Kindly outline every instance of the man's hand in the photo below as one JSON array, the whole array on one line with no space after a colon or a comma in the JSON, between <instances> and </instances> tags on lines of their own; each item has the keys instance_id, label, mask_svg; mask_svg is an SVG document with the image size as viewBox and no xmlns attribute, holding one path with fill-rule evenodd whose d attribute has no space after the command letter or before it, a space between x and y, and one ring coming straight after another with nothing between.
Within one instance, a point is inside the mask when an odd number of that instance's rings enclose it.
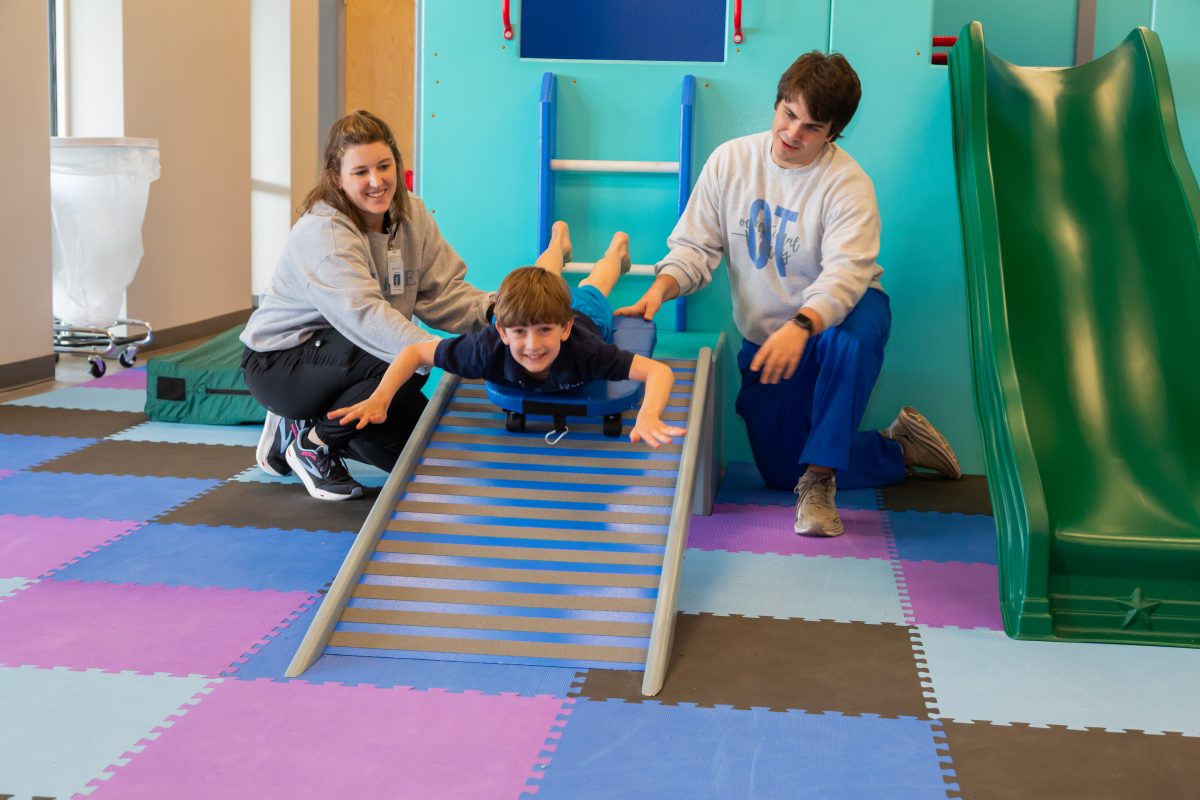
<instances>
[{"instance_id":1,"label":"man's hand","mask_svg":"<svg viewBox=\"0 0 1200 800\"><path fill-rule=\"evenodd\" d=\"M679 285L674 279L667 275L658 275L640 299L632 305L616 309L613 315L626 316L640 316L647 321L652 320L664 303L679 296Z\"/></svg>"},{"instance_id":2,"label":"man's hand","mask_svg":"<svg viewBox=\"0 0 1200 800\"><path fill-rule=\"evenodd\" d=\"M373 395L367 399L351 406L336 409L328 413L327 417L332 420L338 420L340 425L347 425L357 420L356 429L362 430L367 424L378 424L386 421L389 404L381 399L376 399Z\"/></svg>"},{"instance_id":3,"label":"man's hand","mask_svg":"<svg viewBox=\"0 0 1200 800\"><path fill-rule=\"evenodd\" d=\"M760 373L760 382L766 384L775 384L792 378L799 364L810 335L805 329L789 321L785 323L767 338L750 363L749 370Z\"/></svg>"}]
</instances>

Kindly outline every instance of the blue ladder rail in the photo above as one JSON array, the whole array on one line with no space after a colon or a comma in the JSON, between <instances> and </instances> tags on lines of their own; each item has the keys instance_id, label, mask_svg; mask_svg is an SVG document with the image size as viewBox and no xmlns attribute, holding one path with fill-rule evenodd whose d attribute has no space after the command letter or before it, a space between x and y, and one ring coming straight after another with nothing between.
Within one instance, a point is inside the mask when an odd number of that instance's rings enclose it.
<instances>
[{"instance_id":1,"label":"blue ladder rail","mask_svg":"<svg viewBox=\"0 0 1200 800\"><path fill-rule=\"evenodd\" d=\"M678 175L678 200L677 215L682 215L691 193L691 172L695 90L695 78L691 75L683 75L680 100L679 162L562 160L556 158L557 113L556 106L556 75L550 71L543 74L539 108L539 156L538 252L542 252L549 244L554 208L554 171L650 173L673 173ZM687 305L685 296L675 300L675 331L687 331ZM652 270L642 265L634 265L633 274L652 274Z\"/></svg>"}]
</instances>

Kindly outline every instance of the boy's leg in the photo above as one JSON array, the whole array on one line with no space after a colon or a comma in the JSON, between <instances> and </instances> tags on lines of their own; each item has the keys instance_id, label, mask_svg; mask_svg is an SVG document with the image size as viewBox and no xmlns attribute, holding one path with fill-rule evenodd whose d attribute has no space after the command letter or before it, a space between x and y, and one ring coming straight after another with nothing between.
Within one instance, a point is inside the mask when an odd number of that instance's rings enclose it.
<instances>
[{"instance_id":1,"label":"boy's leg","mask_svg":"<svg viewBox=\"0 0 1200 800\"><path fill-rule=\"evenodd\" d=\"M536 259L534 265L559 276L562 274L566 263L571 260L572 250L568 224L562 220L552 223L551 237L547 247Z\"/></svg>"},{"instance_id":2,"label":"boy's leg","mask_svg":"<svg viewBox=\"0 0 1200 800\"><path fill-rule=\"evenodd\" d=\"M580 281L579 286L593 286L606 297L610 294L620 276L628 272L631 266L629 251L629 236L621 231L614 234L604 255L594 265L589 275Z\"/></svg>"}]
</instances>

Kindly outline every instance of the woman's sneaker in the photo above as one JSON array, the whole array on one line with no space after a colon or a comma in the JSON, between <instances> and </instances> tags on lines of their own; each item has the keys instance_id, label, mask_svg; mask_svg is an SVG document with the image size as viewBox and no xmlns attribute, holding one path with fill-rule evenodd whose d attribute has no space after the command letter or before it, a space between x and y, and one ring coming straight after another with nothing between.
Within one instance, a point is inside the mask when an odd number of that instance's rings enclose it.
<instances>
[{"instance_id":1,"label":"woman's sneaker","mask_svg":"<svg viewBox=\"0 0 1200 800\"><path fill-rule=\"evenodd\" d=\"M286 459L285 453L301 426L297 421L288 419L268 411L256 452L256 459L259 466L267 474L278 477L289 475L292 471Z\"/></svg>"},{"instance_id":2,"label":"woman's sneaker","mask_svg":"<svg viewBox=\"0 0 1200 800\"><path fill-rule=\"evenodd\" d=\"M304 446L304 430L299 432L286 450L286 461L303 482L309 494L316 499L337 501L357 498L363 496L363 487L351 477L342 459L330 455L327 446Z\"/></svg>"}]
</instances>

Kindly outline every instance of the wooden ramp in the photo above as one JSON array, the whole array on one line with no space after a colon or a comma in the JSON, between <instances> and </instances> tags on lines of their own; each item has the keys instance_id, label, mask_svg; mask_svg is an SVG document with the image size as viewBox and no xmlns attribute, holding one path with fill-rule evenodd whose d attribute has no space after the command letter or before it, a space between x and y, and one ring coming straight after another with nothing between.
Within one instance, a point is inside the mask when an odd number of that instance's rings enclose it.
<instances>
[{"instance_id":1,"label":"wooden ramp","mask_svg":"<svg viewBox=\"0 0 1200 800\"><path fill-rule=\"evenodd\" d=\"M631 410L622 439L602 436L599 421L573 425L567 437L551 446L542 438L551 420L532 416L526 433L506 433L503 413L487 400L483 385L446 376L376 503L286 674L297 677L322 653L349 655L646 670L643 690L652 695L661 688L675 615L675 595L692 507L708 513L714 481L712 439L715 381L713 349L704 347L696 359L669 360L677 379L665 417L690 429L683 442L654 449L627 441Z\"/></svg>"}]
</instances>

